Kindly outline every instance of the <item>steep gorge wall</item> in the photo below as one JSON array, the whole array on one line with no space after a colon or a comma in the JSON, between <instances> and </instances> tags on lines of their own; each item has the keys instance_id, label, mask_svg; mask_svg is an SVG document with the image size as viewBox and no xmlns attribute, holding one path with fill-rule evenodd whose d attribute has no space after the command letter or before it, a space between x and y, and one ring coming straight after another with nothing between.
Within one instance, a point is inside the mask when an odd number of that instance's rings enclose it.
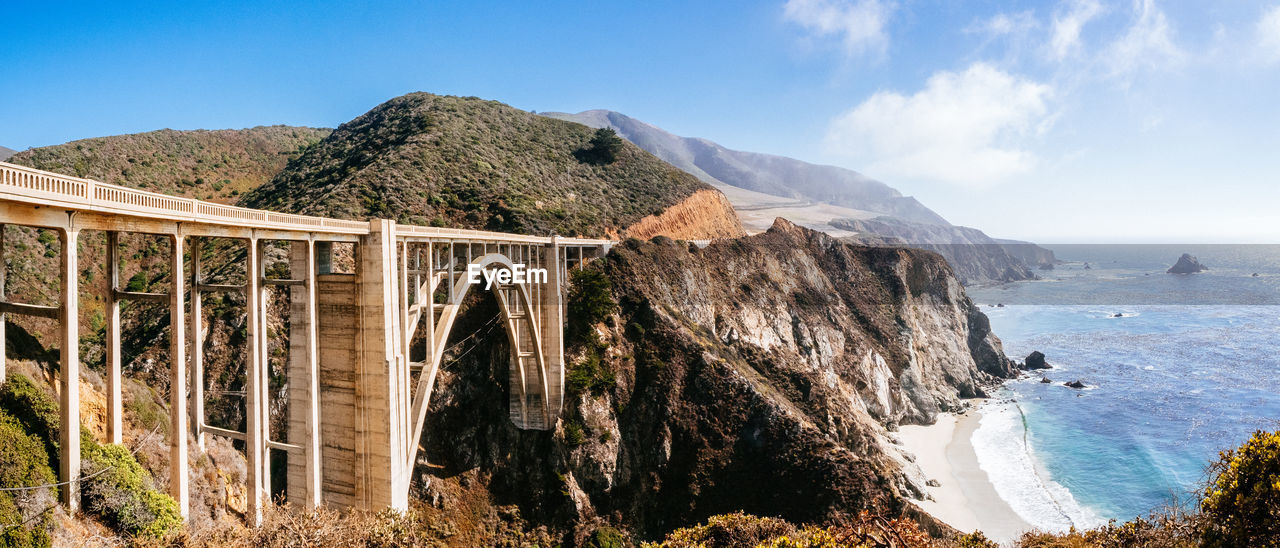
<instances>
[{"instance_id":1,"label":"steep gorge wall","mask_svg":"<svg viewBox=\"0 0 1280 548\"><path fill-rule=\"evenodd\" d=\"M730 238L744 236L745 232L731 204L722 193L714 189L704 189L696 192L658 214L646 216L624 230L623 236L646 240L659 235L676 239L695 240Z\"/></svg>"},{"instance_id":2,"label":"steep gorge wall","mask_svg":"<svg viewBox=\"0 0 1280 548\"><path fill-rule=\"evenodd\" d=\"M467 504L459 486L484 486L494 504L516 505L527 519L581 535L605 522L647 539L714 514L738 510L806 522L845 521L862 509L923 519L903 496L923 492L923 479L890 439L896 424L932 422L938 412L961 409L989 383L1013 372L999 342L940 256L920 250L852 246L781 220L765 234L714 243L703 250L665 238L626 241L595 265L611 279L618 310L593 328L600 342L570 346L570 377L589 378L569 399L564 421L556 432L524 432L512 428L505 412L506 348L499 332L479 344L474 352L444 366L424 441L430 466L419 466L418 495L441 509ZM479 306L469 320L481 324L490 312Z\"/></svg>"}]
</instances>

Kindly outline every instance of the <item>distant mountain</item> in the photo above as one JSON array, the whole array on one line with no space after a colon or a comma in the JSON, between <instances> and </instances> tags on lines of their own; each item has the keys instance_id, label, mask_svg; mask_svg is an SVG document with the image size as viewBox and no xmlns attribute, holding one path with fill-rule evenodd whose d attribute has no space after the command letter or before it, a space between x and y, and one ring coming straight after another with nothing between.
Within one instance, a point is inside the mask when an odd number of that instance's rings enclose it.
<instances>
[{"instance_id":1,"label":"distant mountain","mask_svg":"<svg viewBox=\"0 0 1280 548\"><path fill-rule=\"evenodd\" d=\"M0 161L6 161L18 151L1 146L0 147Z\"/></svg>"},{"instance_id":2,"label":"distant mountain","mask_svg":"<svg viewBox=\"0 0 1280 548\"><path fill-rule=\"evenodd\" d=\"M754 232L766 230L777 216L849 241L869 245L908 246L939 252L951 263L958 277L967 284L1035 278L1033 268L1056 262L1052 252L1032 243L993 239L978 229L952 225L938 214L887 185L845 168L812 164L780 156L731 150L705 139L681 137L617 112L591 109L577 114L543 113L547 117L574 121L593 127L609 127L651 153L719 188L731 201L746 230Z\"/></svg>"},{"instance_id":3,"label":"distant mountain","mask_svg":"<svg viewBox=\"0 0 1280 548\"><path fill-rule=\"evenodd\" d=\"M1033 270L1056 262L1053 252L1029 242L993 239L978 229L959 226L940 226L911 222L889 217L879 217L871 219L836 219L830 221L830 226L856 234L843 239L850 242L874 246L905 246L937 252L946 259L961 282L967 284L995 281L1006 282L1038 278Z\"/></svg>"},{"instance_id":4,"label":"distant mountain","mask_svg":"<svg viewBox=\"0 0 1280 548\"><path fill-rule=\"evenodd\" d=\"M415 92L386 102L340 127L241 202L249 207L358 219L378 217L418 224L489 229L522 233L596 236L633 234L627 229L643 224L635 235L645 237L663 233L691 239L742 235L742 229L728 201L707 184L621 139L615 161L601 162L589 153L595 130L579 124L543 117L494 101ZM666 230L675 224L682 230Z\"/></svg>"},{"instance_id":5,"label":"distant mountain","mask_svg":"<svg viewBox=\"0 0 1280 548\"><path fill-rule=\"evenodd\" d=\"M705 139L678 136L620 113L606 110L591 110L575 114L559 113L541 113L545 116L574 121L593 127L612 127L622 136L662 159L712 184L739 188L771 195L818 202L891 216L915 222L944 225L949 224L946 220L911 197L905 197L896 189L854 171L833 166L816 165L781 156L732 150Z\"/></svg>"},{"instance_id":6,"label":"distant mountain","mask_svg":"<svg viewBox=\"0 0 1280 548\"><path fill-rule=\"evenodd\" d=\"M269 180L304 149L328 135L331 130L305 127L263 126L237 130L205 130L177 131L168 129L142 133L83 139L60 145L36 148L16 153L8 162L74 176L174 195L228 203Z\"/></svg>"}]
</instances>

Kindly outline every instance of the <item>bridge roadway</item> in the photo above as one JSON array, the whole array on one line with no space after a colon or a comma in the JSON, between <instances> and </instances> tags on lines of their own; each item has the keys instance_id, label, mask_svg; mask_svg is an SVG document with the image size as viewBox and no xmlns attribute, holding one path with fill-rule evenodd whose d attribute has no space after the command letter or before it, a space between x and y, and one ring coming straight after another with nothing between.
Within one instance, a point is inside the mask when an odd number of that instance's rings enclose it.
<instances>
[{"instance_id":1,"label":"bridge roadway","mask_svg":"<svg viewBox=\"0 0 1280 548\"><path fill-rule=\"evenodd\" d=\"M107 443L122 443L121 301L164 302L169 308L170 404L170 491L185 517L189 515L188 435L193 435L202 450L209 435L242 440L247 464L248 522L258 523L269 495L272 451L288 454L285 498L303 507L407 508L410 481L433 388L455 320L469 289L467 265L511 270L516 263L548 270L545 283L493 284L510 348L509 414L515 426L525 429L554 429L564 399L563 306L569 270L607 252L613 240L546 237L398 224L390 220L352 221L248 209L153 193L0 162L0 379L4 378L4 325L8 313L56 319L59 345L60 465L61 501L71 510L78 508L80 471L79 236L85 230L106 232L106 325ZM208 318L202 312L203 295L230 292L244 294L248 338L243 367L245 430L218 427L206 423L204 359ZM58 306L10 302L4 292L5 224L52 229L60 236ZM168 241L170 277L166 293L136 293L120 286L119 236L123 233L159 235ZM270 347L288 345L286 433L271 432L268 390ZM201 263L205 247L219 242L243 248L244 284L211 284ZM289 294L288 337L267 334L269 292L284 290ZM288 278L267 277L267 248L287 244ZM334 247L349 247L353 271L338 272Z\"/></svg>"}]
</instances>

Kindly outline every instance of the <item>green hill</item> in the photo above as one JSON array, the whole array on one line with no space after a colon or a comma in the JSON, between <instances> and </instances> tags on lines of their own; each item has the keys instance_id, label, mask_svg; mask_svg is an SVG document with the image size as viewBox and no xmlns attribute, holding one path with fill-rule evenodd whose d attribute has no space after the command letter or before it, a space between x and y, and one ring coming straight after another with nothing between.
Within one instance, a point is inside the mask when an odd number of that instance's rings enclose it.
<instances>
[{"instance_id":1,"label":"green hill","mask_svg":"<svg viewBox=\"0 0 1280 548\"><path fill-rule=\"evenodd\" d=\"M281 211L357 219L379 217L417 224L476 228L538 234L597 235L619 232L647 215L656 214L709 185L625 141L613 162L600 162L589 143L596 131L580 124L543 117L493 101L418 93L392 99L336 129L330 136L311 148L268 183L246 196L241 205Z\"/></svg>"},{"instance_id":2,"label":"green hill","mask_svg":"<svg viewBox=\"0 0 1280 548\"><path fill-rule=\"evenodd\" d=\"M152 132L85 139L59 145L32 149L14 154L10 162L55 172L164 193L222 202L231 202L270 179L303 149L328 135L331 130L302 127L270 126L238 130L209 130L179 131L166 129Z\"/></svg>"}]
</instances>

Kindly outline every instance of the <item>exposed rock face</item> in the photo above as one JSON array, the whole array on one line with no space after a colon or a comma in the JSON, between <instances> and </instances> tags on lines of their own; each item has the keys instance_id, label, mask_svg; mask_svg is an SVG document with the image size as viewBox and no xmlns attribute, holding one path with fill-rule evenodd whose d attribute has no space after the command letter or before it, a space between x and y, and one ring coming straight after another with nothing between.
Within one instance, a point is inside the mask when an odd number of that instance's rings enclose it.
<instances>
[{"instance_id":1,"label":"exposed rock face","mask_svg":"<svg viewBox=\"0 0 1280 548\"><path fill-rule=\"evenodd\" d=\"M1052 368L1045 359L1045 355L1038 351L1034 351L1025 358L1024 365L1025 368L1030 370L1047 369Z\"/></svg>"},{"instance_id":2,"label":"exposed rock face","mask_svg":"<svg viewBox=\"0 0 1280 548\"><path fill-rule=\"evenodd\" d=\"M1208 268L1200 263L1196 257L1185 252L1172 267L1167 270L1167 273L1174 274L1189 274L1196 273L1208 270Z\"/></svg>"},{"instance_id":3,"label":"exposed rock face","mask_svg":"<svg viewBox=\"0 0 1280 548\"><path fill-rule=\"evenodd\" d=\"M677 239L694 240L728 238L744 236L745 232L732 206L723 194L713 189L704 189L696 192L675 205L669 207L660 214L647 216L625 230L623 235L646 240L659 235Z\"/></svg>"},{"instance_id":4,"label":"exposed rock face","mask_svg":"<svg viewBox=\"0 0 1280 548\"><path fill-rule=\"evenodd\" d=\"M460 475L485 480L495 500L519 504L523 516L569 528L606 520L648 539L716 513L738 510L802 521L839 521L865 508L920 516L902 497L923 494L926 480L889 440L888 430L901 423L931 423L938 412L959 410L988 383L1014 372L983 314L969 301L943 258L920 250L852 246L781 220L768 232L697 249L663 238L625 241L598 265L612 281L618 312L595 328L604 347L600 366L616 375L616 386L570 397L561 433L515 431L505 409L506 356L500 332L481 344L476 354L444 368L428 427L428 456L439 468L432 481L450 481ZM570 347L571 362L584 363L584 347Z\"/></svg>"}]
</instances>

